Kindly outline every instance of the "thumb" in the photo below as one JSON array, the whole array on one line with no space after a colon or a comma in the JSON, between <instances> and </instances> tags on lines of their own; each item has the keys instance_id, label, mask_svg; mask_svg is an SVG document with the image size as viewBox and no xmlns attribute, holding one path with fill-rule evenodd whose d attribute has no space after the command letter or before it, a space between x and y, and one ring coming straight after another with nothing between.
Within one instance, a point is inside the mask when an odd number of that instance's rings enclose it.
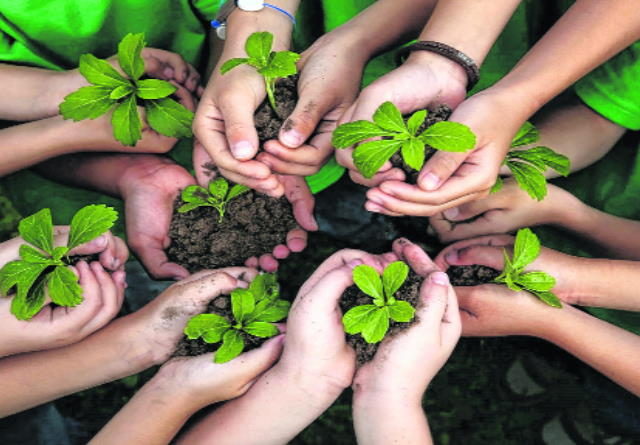
<instances>
[{"instance_id":1,"label":"thumb","mask_svg":"<svg viewBox=\"0 0 640 445\"><path fill-rule=\"evenodd\" d=\"M234 376L240 380L245 381L249 384L261 374L270 368L280 356L282 352L285 338L285 334L281 334L268 340L258 348L252 350L244 353L235 359L220 366L228 366L233 367Z\"/></svg>"},{"instance_id":2,"label":"thumb","mask_svg":"<svg viewBox=\"0 0 640 445\"><path fill-rule=\"evenodd\" d=\"M286 196L293 208L294 217L299 225L304 229L308 231L315 231L319 229L313 213L315 204L315 200L304 178L296 176L279 176L284 187Z\"/></svg>"},{"instance_id":3,"label":"thumb","mask_svg":"<svg viewBox=\"0 0 640 445\"><path fill-rule=\"evenodd\" d=\"M443 257L444 262L450 266L480 265L490 267L497 270L502 270L504 267L504 247L498 247L482 245L476 245L457 249L453 249L446 253Z\"/></svg>"},{"instance_id":4,"label":"thumb","mask_svg":"<svg viewBox=\"0 0 640 445\"><path fill-rule=\"evenodd\" d=\"M236 160L248 160L253 159L258 151L259 142L254 122L254 110L253 102L243 95L233 94L227 94L219 104L219 108L225 124L225 132L229 145L229 149Z\"/></svg>"},{"instance_id":5,"label":"thumb","mask_svg":"<svg viewBox=\"0 0 640 445\"><path fill-rule=\"evenodd\" d=\"M452 176L468 156L468 153L457 153L441 151L437 151L428 161L422 170L418 178L417 183L420 188L426 191L435 191Z\"/></svg>"},{"instance_id":6,"label":"thumb","mask_svg":"<svg viewBox=\"0 0 640 445\"><path fill-rule=\"evenodd\" d=\"M229 294L237 287L237 279L230 275L224 272L219 271L197 276L193 276L175 284L169 288L171 294L175 294L170 298L173 304L181 302L187 304L191 313L198 314L203 312L211 301L220 295Z\"/></svg>"},{"instance_id":7,"label":"thumb","mask_svg":"<svg viewBox=\"0 0 640 445\"><path fill-rule=\"evenodd\" d=\"M279 141L284 145L290 148L298 148L314 133L320 122L324 117L333 107L332 99L329 94L319 92L312 89L303 90L300 93L300 97L292 113L284 123L279 134Z\"/></svg>"},{"instance_id":8,"label":"thumb","mask_svg":"<svg viewBox=\"0 0 640 445\"><path fill-rule=\"evenodd\" d=\"M109 239L111 236L110 231L88 242L78 246L69 251L68 255L91 255L103 252L109 244ZM55 245L64 245L67 243L69 232L56 236L55 241Z\"/></svg>"},{"instance_id":9,"label":"thumb","mask_svg":"<svg viewBox=\"0 0 640 445\"><path fill-rule=\"evenodd\" d=\"M296 300L299 304L307 306L304 312L330 313L337 308L339 300L346 289L353 284L353 269L358 265L364 263L360 260L352 260L346 265L336 268L330 271L319 280L315 284L306 295L300 292Z\"/></svg>"}]
</instances>

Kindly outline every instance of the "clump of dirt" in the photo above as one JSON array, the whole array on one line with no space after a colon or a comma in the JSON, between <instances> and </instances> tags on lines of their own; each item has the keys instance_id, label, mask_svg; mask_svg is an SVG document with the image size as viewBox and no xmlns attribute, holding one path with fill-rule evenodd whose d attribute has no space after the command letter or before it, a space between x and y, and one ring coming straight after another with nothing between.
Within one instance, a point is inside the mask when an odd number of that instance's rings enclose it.
<instances>
[{"instance_id":1,"label":"clump of dirt","mask_svg":"<svg viewBox=\"0 0 640 445\"><path fill-rule=\"evenodd\" d=\"M441 104L433 110L429 110L425 121L418 130L418 134L422 133L424 130L438 122L444 121L448 119L452 113L452 109L446 105ZM392 156L391 161L392 165L397 168L401 168L406 173L406 182L410 184L416 184L419 172L406 164L399 151ZM437 151L428 145L425 148L425 162Z\"/></svg>"},{"instance_id":2,"label":"clump of dirt","mask_svg":"<svg viewBox=\"0 0 640 445\"><path fill-rule=\"evenodd\" d=\"M485 266L477 265L473 265L469 266L451 266L447 271L447 273L453 286L474 286L493 282L494 279L500 275L500 271Z\"/></svg>"},{"instance_id":3,"label":"clump of dirt","mask_svg":"<svg viewBox=\"0 0 640 445\"><path fill-rule=\"evenodd\" d=\"M179 342L173 355L174 357L189 356L197 356L215 351L220 347L221 343L207 343L200 338L195 340L191 340L184 336L182 340ZM204 313L216 314L224 317L232 322L233 318L230 295L224 295L218 297L211 302ZM269 339L261 338L246 334L245 332L241 332L245 345L244 352L257 348Z\"/></svg>"},{"instance_id":4,"label":"clump of dirt","mask_svg":"<svg viewBox=\"0 0 640 445\"><path fill-rule=\"evenodd\" d=\"M371 344L366 342L363 337L359 334L354 335L346 334L348 344L355 349L356 353L357 365L360 366L372 360L377 350L380 343ZM410 271L407 279L403 285L395 294L396 299L409 302L413 307L417 307L419 300L419 291L423 278L412 271ZM339 303L343 314L355 306L372 303L372 298L361 291L356 285L348 287ZM396 335L409 327L418 321L417 315L411 322L401 323L390 320L390 327L388 332L385 337Z\"/></svg>"},{"instance_id":5,"label":"clump of dirt","mask_svg":"<svg viewBox=\"0 0 640 445\"><path fill-rule=\"evenodd\" d=\"M166 252L170 260L184 267L192 273L200 270L232 266L242 266L248 258L272 252L276 245L285 244L287 233L297 226L292 211L291 205L285 197L277 199L262 195L254 191L249 191L228 202L224 219L220 222L217 210L211 207L200 207L185 213L178 213L176 209L181 205L179 197L174 206L174 213L169 232L171 243Z\"/></svg>"},{"instance_id":6,"label":"clump of dirt","mask_svg":"<svg viewBox=\"0 0 640 445\"><path fill-rule=\"evenodd\" d=\"M278 80L274 93L278 112L277 114L273 109L267 99L259 107L254 115L254 119L259 139L261 144L269 140L277 139L280 129L286 120L292 113L298 101L297 85L298 79L298 74L290 77Z\"/></svg>"}]
</instances>

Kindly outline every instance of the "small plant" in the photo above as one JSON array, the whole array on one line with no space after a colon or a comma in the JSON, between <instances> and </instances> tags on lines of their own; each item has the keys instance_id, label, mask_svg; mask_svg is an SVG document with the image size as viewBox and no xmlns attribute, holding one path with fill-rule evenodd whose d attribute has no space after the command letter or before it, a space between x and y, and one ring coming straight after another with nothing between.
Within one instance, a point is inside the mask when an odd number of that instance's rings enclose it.
<instances>
[{"instance_id":1,"label":"small plant","mask_svg":"<svg viewBox=\"0 0 640 445\"><path fill-rule=\"evenodd\" d=\"M269 338L278 334L279 330L273 323L280 321L287 316L290 308L290 303L279 298L279 286L274 274L263 274L257 276L250 285L248 289L236 289L231 294L231 301L233 321L217 314L201 314L194 317L190 320L184 330L185 335L191 340L201 338L207 343L221 343L214 357L214 363L226 363L241 354L245 348L244 336L251 336L263 338Z\"/></svg>"},{"instance_id":2,"label":"small plant","mask_svg":"<svg viewBox=\"0 0 640 445\"><path fill-rule=\"evenodd\" d=\"M352 308L344 314L342 321L347 334L356 334L360 333L367 343L376 343L381 341L389 330L390 319L399 322L409 322L414 318L415 310L410 303L395 298L395 294L406 281L410 269L403 261L397 261L390 264L385 268L381 277L373 267L366 265L360 265L353 269L353 279L356 286L364 293L373 298L373 304L360 305Z\"/></svg>"},{"instance_id":3,"label":"small plant","mask_svg":"<svg viewBox=\"0 0 640 445\"><path fill-rule=\"evenodd\" d=\"M522 189L526 191L533 199L540 201L547 195L546 179L544 173L547 168L551 168L566 178L570 172L570 160L565 156L554 151L548 147L538 146L524 150L513 149L526 145L533 144L538 141L540 137L539 132L532 123L526 122L517 133L511 144L512 149L507 155L503 163L511 170L516 181ZM503 184L503 179L499 177L491 190L492 193L499 191Z\"/></svg>"},{"instance_id":4,"label":"small plant","mask_svg":"<svg viewBox=\"0 0 640 445\"><path fill-rule=\"evenodd\" d=\"M179 213L185 213L199 207L208 206L213 207L218 211L219 215L218 222L222 222L226 211L226 206L229 201L251 190L246 186L237 184L229 189L229 184L224 178L220 177L209 183L208 189L197 185L192 185L185 188L182 192L181 198L186 203L177 209Z\"/></svg>"},{"instance_id":5,"label":"small plant","mask_svg":"<svg viewBox=\"0 0 640 445\"><path fill-rule=\"evenodd\" d=\"M425 145L438 150L454 152L464 152L474 148L476 141L476 137L468 127L460 123L443 121L436 123L419 133L428 113L425 109L414 113L405 121L397 107L392 102L385 102L376 111L373 116L373 122L363 120L346 123L339 126L333 133L332 142L335 147L341 149L347 148L359 143L353 154L354 163L364 177L369 178L373 177L380 167L399 150L406 164L417 171L421 170L425 161ZM372 138L382 138L374 141L362 142Z\"/></svg>"},{"instance_id":6,"label":"small plant","mask_svg":"<svg viewBox=\"0 0 640 445\"><path fill-rule=\"evenodd\" d=\"M269 102L275 113L279 115L275 100L274 92L276 83L279 79L288 77L297 74L297 68L296 63L299 59L300 55L294 52L288 51L282 51L276 52L272 51L273 41L273 35L268 32L257 32L250 35L245 44L245 51L248 57L246 58L233 58L226 61L221 67L221 72L223 75L238 66L246 64L255 68L264 78L266 90Z\"/></svg>"},{"instance_id":7,"label":"small plant","mask_svg":"<svg viewBox=\"0 0 640 445\"><path fill-rule=\"evenodd\" d=\"M59 105L60 114L66 119L77 121L96 118L113 109L111 120L115 139L127 146L134 146L142 137L141 129L143 125L137 108L140 102L145 109L147 123L155 131L166 136L177 138L192 136L191 125L193 118L193 113L170 97L178 88L166 81L158 79L141 79L145 71L144 60L141 56L141 51L145 47L144 34L127 34L120 43L118 49L118 60L120 68L129 78L122 75L107 61L86 53L80 57L79 71L91 85L81 88L65 97L64 101Z\"/></svg>"},{"instance_id":8,"label":"small plant","mask_svg":"<svg viewBox=\"0 0 640 445\"><path fill-rule=\"evenodd\" d=\"M18 320L29 320L43 308L47 294L52 302L60 306L71 307L79 305L83 300L83 292L78 283L78 277L66 266L70 264L68 254L71 249L94 239L109 230L117 219L118 213L113 209L103 205L90 205L78 211L72 218L67 246L53 247L54 233L50 209L43 209L21 221L18 228L20 236L28 243L20 246L19 253L21 259L7 263L0 271L0 295L7 296L14 287L16 292L11 305L11 312Z\"/></svg>"},{"instance_id":9,"label":"small plant","mask_svg":"<svg viewBox=\"0 0 640 445\"><path fill-rule=\"evenodd\" d=\"M554 277L544 272L536 271L524 273L523 271L527 265L531 264L540 254L541 246L539 239L530 229L527 228L518 230L515 242L513 255L511 259L505 249L504 252L504 260L505 264L503 272L494 280L497 283L502 283L507 285L511 290L518 291L525 290L531 293L547 304L554 307L561 308L562 304L559 298L551 292L556 283L556 281Z\"/></svg>"}]
</instances>

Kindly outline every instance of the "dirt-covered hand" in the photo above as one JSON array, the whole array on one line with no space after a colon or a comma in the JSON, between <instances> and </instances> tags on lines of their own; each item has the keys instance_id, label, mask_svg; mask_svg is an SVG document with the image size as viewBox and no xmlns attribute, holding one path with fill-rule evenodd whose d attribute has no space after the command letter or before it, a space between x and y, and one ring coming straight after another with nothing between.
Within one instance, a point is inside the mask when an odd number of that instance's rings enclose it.
<instances>
[{"instance_id":1,"label":"dirt-covered hand","mask_svg":"<svg viewBox=\"0 0 640 445\"><path fill-rule=\"evenodd\" d=\"M188 321L194 316L204 312L210 302L220 295L228 295L233 290L240 287L247 288L248 284L257 274L257 270L243 267L232 267L220 269L200 271L183 280L172 285L141 309L135 313L127 317L127 330L132 333L127 337L132 339L128 349L137 351L141 354L151 356L147 362L161 364L168 360L174 352L179 341L184 335L183 331Z\"/></svg>"},{"instance_id":2,"label":"dirt-covered hand","mask_svg":"<svg viewBox=\"0 0 640 445\"><path fill-rule=\"evenodd\" d=\"M504 267L504 250L512 254L515 238L508 235L490 235L457 242L447 247L436 257L435 262L441 269L446 271L450 266L480 265L490 267L501 271ZM553 293L566 303L571 304L579 304L580 299L584 296L581 291L589 280L583 273L585 269L583 266L588 259L568 255L549 248L542 247L539 256L525 268L525 272L536 271L546 272L556 278L556 284L553 288Z\"/></svg>"},{"instance_id":3,"label":"dirt-covered hand","mask_svg":"<svg viewBox=\"0 0 640 445\"><path fill-rule=\"evenodd\" d=\"M563 213L563 209L578 202L577 198L559 187L548 184L548 194L543 201L535 201L525 191L520 188L515 180L511 178L504 181L503 188L498 192L477 200L466 203L460 206L451 208L430 218L430 225L436 232L442 242L448 243L454 241L485 235L506 233L514 231L520 228L531 227L538 225L559 223Z\"/></svg>"},{"instance_id":4,"label":"dirt-covered hand","mask_svg":"<svg viewBox=\"0 0 640 445\"><path fill-rule=\"evenodd\" d=\"M132 159L130 168L123 173L119 187L125 204L127 237L132 250L136 254L151 276L157 279L181 279L190 275L186 269L168 260L165 250L170 245L169 231L174 201L182 189L195 183L195 179L183 168L167 159L153 156L143 156Z\"/></svg>"},{"instance_id":5,"label":"dirt-covered hand","mask_svg":"<svg viewBox=\"0 0 640 445\"><path fill-rule=\"evenodd\" d=\"M56 348L78 342L103 327L117 315L123 302L126 283L123 267L109 274L97 261L89 264L81 260L72 270L79 276L79 283L83 290L84 301L75 308L47 305L29 321L19 321L10 312L11 298L0 298L0 335L2 342L0 349L0 357L15 354ZM89 252L97 249L84 249Z\"/></svg>"},{"instance_id":6,"label":"dirt-covered hand","mask_svg":"<svg viewBox=\"0 0 640 445\"><path fill-rule=\"evenodd\" d=\"M258 267L268 272L275 272L278 268L278 261L286 258L292 253L297 253L302 251L306 248L307 242L307 232L319 230L313 214L315 201L304 178L297 176L280 176L280 180L285 189L285 195L293 207L293 213L299 227L292 230L287 234L286 243L274 247L272 253L263 255L259 258L253 257L247 260L245 265L249 267Z\"/></svg>"},{"instance_id":7,"label":"dirt-covered hand","mask_svg":"<svg viewBox=\"0 0 640 445\"><path fill-rule=\"evenodd\" d=\"M517 119L505 119L504 113L509 109L494 94L481 92L466 100L456 108L449 120L467 125L475 134L477 139L475 148L469 152L461 153L438 151L428 160L420 173L416 185L411 185L397 180L386 180L377 187L368 191L365 207L370 211L391 215L432 216L445 210L487 196L496 179L513 137L524 122Z\"/></svg>"},{"instance_id":8,"label":"dirt-covered hand","mask_svg":"<svg viewBox=\"0 0 640 445\"><path fill-rule=\"evenodd\" d=\"M364 89L362 91L353 105L348 109L340 120L339 124L360 120L371 120L376 109L383 103L387 101L393 102L402 113L408 113L431 106L445 104L453 108L457 107L465 97L467 79L459 75L458 68L452 72L450 61L438 55L428 53L420 54L416 52L399 68L380 78ZM353 181L369 187L374 187L385 181L403 181L406 177L400 169L393 168L390 162L385 163L374 177L370 179L364 178L354 165L352 157L353 149L342 149L336 151L336 158L340 164L349 169L349 174Z\"/></svg>"}]
</instances>

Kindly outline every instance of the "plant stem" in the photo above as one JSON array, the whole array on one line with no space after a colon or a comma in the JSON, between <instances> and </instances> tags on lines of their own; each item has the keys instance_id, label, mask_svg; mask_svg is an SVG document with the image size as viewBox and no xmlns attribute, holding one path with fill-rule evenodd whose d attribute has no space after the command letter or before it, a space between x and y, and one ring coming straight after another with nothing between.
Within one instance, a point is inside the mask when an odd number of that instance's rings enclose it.
<instances>
[{"instance_id":1,"label":"plant stem","mask_svg":"<svg viewBox=\"0 0 640 445\"><path fill-rule=\"evenodd\" d=\"M275 79L268 79L270 80L265 79L266 90L269 102L272 108L278 117L281 117L279 113L276 105L274 91L275 83Z\"/></svg>"}]
</instances>

